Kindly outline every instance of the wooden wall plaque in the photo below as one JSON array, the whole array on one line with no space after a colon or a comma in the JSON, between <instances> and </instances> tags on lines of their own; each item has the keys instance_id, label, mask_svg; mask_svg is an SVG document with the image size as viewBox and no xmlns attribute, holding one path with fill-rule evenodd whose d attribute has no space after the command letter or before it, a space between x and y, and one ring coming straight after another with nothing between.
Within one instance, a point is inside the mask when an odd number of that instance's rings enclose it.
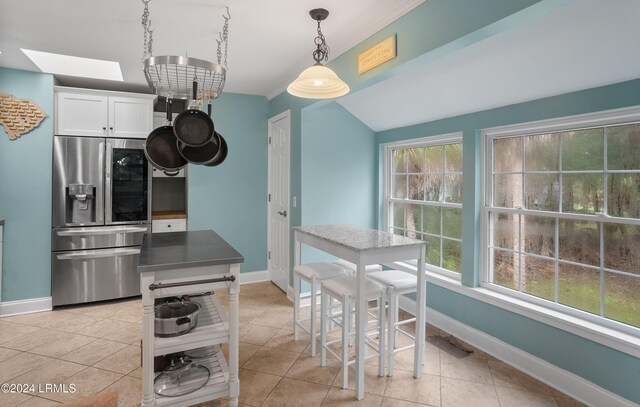
<instances>
[{"instance_id":1,"label":"wooden wall plaque","mask_svg":"<svg viewBox=\"0 0 640 407\"><path fill-rule=\"evenodd\" d=\"M362 74L396 57L397 56L396 41L396 34L389 37L358 55L358 73Z\"/></svg>"}]
</instances>

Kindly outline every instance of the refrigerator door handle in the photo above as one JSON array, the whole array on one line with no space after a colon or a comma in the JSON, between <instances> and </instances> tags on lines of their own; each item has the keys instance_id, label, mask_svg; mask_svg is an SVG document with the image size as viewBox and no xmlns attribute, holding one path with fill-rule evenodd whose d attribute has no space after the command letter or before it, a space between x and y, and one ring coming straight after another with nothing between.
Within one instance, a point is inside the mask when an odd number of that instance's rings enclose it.
<instances>
[{"instance_id":1,"label":"refrigerator door handle","mask_svg":"<svg viewBox=\"0 0 640 407\"><path fill-rule=\"evenodd\" d=\"M56 236L82 236L105 235L127 233L145 233L149 228L145 226L146 227L109 228L96 228L93 230L88 230L88 228L77 229L71 230L67 230L56 232Z\"/></svg>"},{"instance_id":2,"label":"refrigerator door handle","mask_svg":"<svg viewBox=\"0 0 640 407\"><path fill-rule=\"evenodd\" d=\"M99 145L99 150L98 165L99 171L98 180L98 184L96 188L96 220L98 224L104 224L104 193L105 189L104 184L104 175L101 169L105 168L104 156L105 154L105 143L101 142Z\"/></svg>"},{"instance_id":3,"label":"refrigerator door handle","mask_svg":"<svg viewBox=\"0 0 640 407\"><path fill-rule=\"evenodd\" d=\"M110 224L112 221L112 179L111 175L113 154L113 146L107 139L106 146L106 162L104 167L105 169L105 202L104 206L105 218L105 224Z\"/></svg>"},{"instance_id":4,"label":"refrigerator door handle","mask_svg":"<svg viewBox=\"0 0 640 407\"><path fill-rule=\"evenodd\" d=\"M59 260L73 260L90 259L94 259L110 257L118 257L123 256L138 255L140 251L139 247L134 249L115 249L95 251L84 251L69 253L61 254L57 254L56 257Z\"/></svg>"}]
</instances>

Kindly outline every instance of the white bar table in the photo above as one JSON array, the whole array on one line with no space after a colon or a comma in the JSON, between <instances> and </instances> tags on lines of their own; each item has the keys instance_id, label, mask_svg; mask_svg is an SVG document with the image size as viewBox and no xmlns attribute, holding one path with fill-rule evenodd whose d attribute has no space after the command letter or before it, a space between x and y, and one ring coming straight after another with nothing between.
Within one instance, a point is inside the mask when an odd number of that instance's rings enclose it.
<instances>
[{"instance_id":1,"label":"white bar table","mask_svg":"<svg viewBox=\"0 0 640 407\"><path fill-rule=\"evenodd\" d=\"M301 245L304 244L356 264L356 272L358 280L357 289L356 334L356 383L355 387L356 397L359 401L364 398L364 370L365 334L367 319L367 302L363 294L365 289L365 266L372 264L380 264L417 259L417 290L416 303L423 306L418 306L416 312L416 324L414 370L414 378L421 378L425 338L425 309L426 289L424 269L426 242L424 241L351 225L318 225L316 226L301 226L293 227L295 243L294 248L294 267L301 264Z\"/></svg>"}]
</instances>

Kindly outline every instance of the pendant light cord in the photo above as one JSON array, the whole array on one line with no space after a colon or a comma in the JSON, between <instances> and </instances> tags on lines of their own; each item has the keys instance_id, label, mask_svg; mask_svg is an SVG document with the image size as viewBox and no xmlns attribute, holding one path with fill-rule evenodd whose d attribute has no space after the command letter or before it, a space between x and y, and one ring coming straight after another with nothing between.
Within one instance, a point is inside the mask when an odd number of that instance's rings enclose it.
<instances>
[{"instance_id":1,"label":"pendant light cord","mask_svg":"<svg viewBox=\"0 0 640 407\"><path fill-rule=\"evenodd\" d=\"M325 38L321 30L321 20L317 20L318 24L317 33L318 31L318 36L314 40L315 45L316 43L317 49L313 53L313 58L316 62L317 65L322 65L321 61L328 61L329 54L329 50L326 44Z\"/></svg>"}]
</instances>

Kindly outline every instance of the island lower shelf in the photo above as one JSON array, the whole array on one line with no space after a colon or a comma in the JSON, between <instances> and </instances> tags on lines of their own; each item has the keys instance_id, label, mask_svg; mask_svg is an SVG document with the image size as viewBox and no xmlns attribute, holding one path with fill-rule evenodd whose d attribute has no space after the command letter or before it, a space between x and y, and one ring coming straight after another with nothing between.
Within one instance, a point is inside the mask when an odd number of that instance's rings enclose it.
<instances>
[{"instance_id":1,"label":"island lower shelf","mask_svg":"<svg viewBox=\"0 0 640 407\"><path fill-rule=\"evenodd\" d=\"M229 336L229 320L222 306L214 295L205 295L197 297L192 297L191 301L199 303L202 307L198 317L198 322L196 327L190 332L184 335L169 337L154 337L154 356L158 356L198 348L205 347L228 342Z\"/></svg>"},{"instance_id":2,"label":"island lower shelf","mask_svg":"<svg viewBox=\"0 0 640 407\"><path fill-rule=\"evenodd\" d=\"M229 369L223 354L222 349L214 355L204 359L198 359L193 362L208 368L210 372L210 377L205 386L195 392L179 397L179 402L177 397L165 397L156 395L156 406L189 406L217 398L225 397L229 395ZM172 389L178 388L176 384Z\"/></svg>"}]
</instances>

